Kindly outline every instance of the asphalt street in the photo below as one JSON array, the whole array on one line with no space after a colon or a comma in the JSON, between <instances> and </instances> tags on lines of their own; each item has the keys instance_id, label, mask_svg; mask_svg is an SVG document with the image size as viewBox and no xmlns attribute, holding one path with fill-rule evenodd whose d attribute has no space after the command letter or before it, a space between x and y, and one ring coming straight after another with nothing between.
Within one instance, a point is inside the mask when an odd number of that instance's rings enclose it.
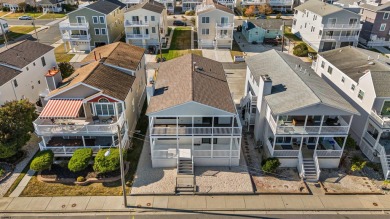
<instances>
[{"instance_id":1,"label":"asphalt street","mask_svg":"<svg viewBox=\"0 0 390 219\"><path fill-rule=\"evenodd\" d=\"M14 25L30 25L32 24L32 20L26 20L10 19L6 19L9 25L13 26ZM38 20L34 20L36 25L41 25L39 26L45 25L53 21L53 19L36 19ZM3 19L5 19L4 17Z\"/></svg>"}]
</instances>

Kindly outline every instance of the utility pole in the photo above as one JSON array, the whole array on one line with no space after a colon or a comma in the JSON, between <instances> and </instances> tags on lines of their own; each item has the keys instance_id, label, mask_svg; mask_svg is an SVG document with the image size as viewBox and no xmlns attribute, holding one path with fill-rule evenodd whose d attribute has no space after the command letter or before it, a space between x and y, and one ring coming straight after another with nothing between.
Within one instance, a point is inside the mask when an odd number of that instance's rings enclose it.
<instances>
[{"instance_id":1,"label":"utility pole","mask_svg":"<svg viewBox=\"0 0 390 219\"><path fill-rule=\"evenodd\" d=\"M121 129L119 125L117 125L118 132L119 150L120 160L120 164L121 172L120 170L121 175L122 193L123 193L124 203L123 203L125 208L127 208L127 197L126 190L125 179L124 166L123 149L122 147L125 147L122 143Z\"/></svg>"},{"instance_id":2,"label":"utility pole","mask_svg":"<svg viewBox=\"0 0 390 219\"><path fill-rule=\"evenodd\" d=\"M35 33L37 41L38 43L39 41L39 40L36 28L35 23L35 18L33 18L32 24L34 28Z\"/></svg>"},{"instance_id":3,"label":"utility pole","mask_svg":"<svg viewBox=\"0 0 390 219\"><path fill-rule=\"evenodd\" d=\"M283 21L282 32L282 46L281 50L283 53L284 49L284 41L285 43L284 39L285 25L285 21Z\"/></svg>"},{"instance_id":4,"label":"utility pole","mask_svg":"<svg viewBox=\"0 0 390 219\"><path fill-rule=\"evenodd\" d=\"M2 23L0 22L1 31L3 35L5 44L5 47L8 48L8 41L7 36Z\"/></svg>"},{"instance_id":5,"label":"utility pole","mask_svg":"<svg viewBox=\"0 0 390 219\"><path fill-rule=\"evenodd\" d=\"M163 58L162 53L162 48L161 39L160 24L158 24L158 31L157 29L158 33L158 39L159 43L160 57L161 63Z\"/></svg>"}]
</instances>

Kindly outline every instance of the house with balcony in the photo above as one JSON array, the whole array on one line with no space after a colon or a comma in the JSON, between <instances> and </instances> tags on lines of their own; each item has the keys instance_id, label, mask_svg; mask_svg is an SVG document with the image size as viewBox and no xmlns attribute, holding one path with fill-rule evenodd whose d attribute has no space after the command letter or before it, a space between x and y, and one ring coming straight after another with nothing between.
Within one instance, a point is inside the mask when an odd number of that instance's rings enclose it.
<instances>
[{"instance_id":1,"label":"house with balcony","mask_svg":"<svg viewBox=\"0 0 390 219\"><path fill-rule=\"evenodd\" d=\"M262 146L269 157L277 157L283 167L297 167L302 178L309 180L318 180L322 168L337 168L340 162L353 117L359 115L358 111L310 68L310 66L297 57L275 50L271 50L246 59L247 69L245 89L248 94L241 101L241 115L244 119L246 128L253 130L255 139Z\"/></svg>"},{"instance_id":2,"label":"house with balcony","mask_svg":"<svg viewBox=\"0 0 390 219\"><path fill-rule=\"evenodd\" d=\"M293 23L292 28L292 32L315 50L319 52L325 51L346 46L357 46L360 32L362 26L360 23L360 15L340 7L317 0L310 0L296 7L295 8Z\"/></svg>"},{"instance_id":3,"label":"house with balcony","mask_svg":"<svg viewBox=\"0 0 390 219\"><path fill-rule=\"evenodd\" d=\"M112 43L119 40L124 33L124 13L126 5L117 0L100 0L91 4L68 13L68 19L67 19L59 23L59 27L66 50L79 51L90 51L94 48Z\"/></svg>"},{"instance_id":4,"label":"house with balcony","mask_svg":"<svg viewBox=\"0 0 390 219\"><path fill-rule=\"evenodd\" d=\"M203 4L201 3L205 1L203 0L182 0L182 12L191 11L195 11L197 6Z\"/></svg>"},{"instance_id":5,"label":"house with balcony","mask_svg":"<svg viewBox=\"0 0 390 219\"><path fill-rule=\"evenodd\" d=\"M146 2L136 5L130 7L125 13L125 20L124 22L126 38L126 42L129 43L146 48L149 46L154 46L159 49L159 44L165 43L165 37L168 32L167 15L167 11L163 4L151 0Z\"/></svg>"},{"instance_id":6,"label":"house with balcony","mask_svg":"<svg viewBox=\"0 0 390 219\"><path fill-rule=\"evenodd\" d=\"M196 24L198 39L198 46L200 49L207 48L227 48L231 49L233 40L234 20L234 13L227 7L223 5L216 3L211 0L205 0L202 4L197 6L196 11Z\"/></svg>"},{"instance_id":7,"label":"house with balcony","mask_svg":"<svg viewBox=\"0 0 390 219\"><path fill-rule=\"evenodd\" d=\"M45 75L48 88L51 90L45 99L44 108L37 119L33 122L35 132L42 140L39 144L40 150L53 150L55 157L70 157L76 149L87 147L92 148L94 154L101 148L118 147L120 138L123 148L128 144L129 136L133 133L145 99L145 64L144 49L133 45L119 42L95 48L83 61L82 67L78 69L69 77L61 81L61 73L57 70L50 71Z\"/></svg>"},{"instance_id":8,"label":"house with balcony","mask_svg":"<svg viewBox=\"0 0 390 219\"><path fill-rule=\"evenodd\" d=\"M153 80L149 80L147 87L147 93L150 100L147 112L149 119L149 132L152 163L153 167L178 167L178 174L193 174L195 166L238 166L240 157L241 133L241 124L229 88L222 64L213 60L192 54L188 54L161 64Z\"/></svg>"},{"instance_id":9,"label":"house with balcony","mask_svg":"<svg viewBox=\"0 0 390 219\"><path fill-rule=\"evenodd\" d=\"M0 2L0 6L4 7L9 8L11 12L15 12L21 10L21 8L19 6L20 3L25 3L31 6L35 6L36 3L32 0L1 0Z\"/></svg>"},{"instance_id":10,"label":"house with balcony","mask_svg":"<svg viewBox=\"0 0 390 219\"><path fill-rule=\"evenodd\" d=\"M360 35L359 42L368 47L379 46L390 46L390 38L389 34L390 30L390 2L386 2L388 3L375 5L366 3L367 4L360 4L361 10L362 31Z\"/></svg>"},{"instance_id":11,"label":"house with balcony","mask_svg":"<svg viewBox=\"0 0 390 219\"><path fill-rule=\"evenodd\" d=\"M39 110L41 105L40 101L47 93L47 87L45 78L45 74L50 70L57 67L54 51L54 47L28 40L24 40L0 49L0 106L6 102L15 100L26 99L33 103L37 103L37 109Z\"/></svg>"},{"instance_id":12,"label":"house with balcony","mask_svg":"<svg viewBox=\"0 0 390 219\"><path fill-rule=\"evenodd\" d=\"M42 0L38 2L37 2L39 6L43 7L42 8L42 12L45 13L55 12L56 13L62 12L63 8L62 9L63 4L67 4L68 2L64 0Z\"/></svg>"},{"instance_id":13,"label":"house with balcony","mask_svg":"<svg viewBox=\"0 0 390 219\"><path fill-rule=\"evenodd\" d=\"M237 1L235 0L217 0L216 2L227 7L233 11L234 11L235 6L236 8Z\"/></svg>"},{"instance_id":14,"label":"house with balcony","mask_svg":"<svg viewBox=\"0 0 390 219\"><path fill-rule=\"evenodd\" d=\"M143 3L145 0L119 0L123 3L126 4L128 8L135 5Z\"/></svg>"},{"instance_id":15,"label":"house with balcony","mask_svg":"<svg viewBox=\"0 0 390 219\"><path fill-rule=\"evenodd\" d=\"M263 43L265 39L273 39L280 40L282 39L283 31L283 24L286 26L291 26L292 22L291 20L273 19L247 19L249 20L244 20L242 23L242 34L249 43L255 42L259 43Z\"/></svg>"},{"instance_id":16,"label":"house with balcony","mask_svg":"<svg viewBox=\"0 0 390 219\"><path fill-rule=\"evenodd\" d=\"M274 11L283 12L292 11L293 9L294 4L294 0L239 0L238 3L242 8L246 8L250 6L257 6L255 7L262 5L269 4Z\"/></svg>"},{"instance_id":17,"label":"house with balcony","mask_svg":"<svg viewBox=\"0 0 390 219\"><path fill-rule=\"evenodd\" d=\"M343 96L360 112L360 116L354 117L351 128L351 135L358 143L363 153L372 161L377 162L381 162L384 175L387 180L390 176L390 113L390 92L389 88L390 80L390 69L388 65L388 58L378 53L358 48L348 47L329 51L318 54L318 60L312 65L315 72L322 77Z\"/></svg>"},{"instance_id":18,"label":"house with balcony","mask_svg":"<svg viewBox=\"0 0 390 219\"><path fill-rule=\"evenodd\" d=\"M164 5L166 9L168 14L174 14L174 10L176 5L176 0L156 0L156 2L158 2Z\"/></svg>"}]
</instances>

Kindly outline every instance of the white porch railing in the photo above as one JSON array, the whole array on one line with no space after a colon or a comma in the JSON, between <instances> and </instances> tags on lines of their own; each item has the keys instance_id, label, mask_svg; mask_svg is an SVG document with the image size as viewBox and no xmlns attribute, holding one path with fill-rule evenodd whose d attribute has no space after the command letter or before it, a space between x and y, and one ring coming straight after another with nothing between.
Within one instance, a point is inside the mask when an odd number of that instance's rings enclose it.
<instances>
[{"instance_id":1,"label":"white porch railing","mask_svg":"<svg viewBox=\"0 0 390 219\"><path fill-rule=\"evenodd\" d=\"M266 145L271 155L272 157L274 152L273 147L269 140L266 140Z\"/></svg>"},{"instance_id":2,"label":"white porch railing","mask_svg":"<svg viewBox=\"0 0 390 219\"><path fill-rule=\"evenodd\" d=\"M374 120L380 125L384 128L390 128L390 117L386 117L385 115L385 117L380 115L376 112L373 110L372 109L370 116L371 114L371 118Z\"/></svg>"},{"instance_id":3,"label":"white porch railing","mask_svg":"<svg viewBox=\"0 0 390 219\"><path fill-rule=\"evenodd\" d=\"M354 24L322 24L322 28L325 29L345 29L352 30L350 29L360 30L362 28L362 24L358 23Z\"/></svg>"},{"instance_id":4,"label":"white porch railing","mask_svg":"<svg viewBox=\"0 0 390 219\"><path fill-rule=\"evenodd\" d=\"M127 27L131 27L135 26L133 27L146 26L144 27L149 26L149 22L147 21L138 21L126 20L125 22L125 26Z\"/></svg>"},{"instance_id":5,"label":"white porch railing","mask_svg":"<svg viewBox=\"0 0 390 219\"><path fill-rule=\"evenodd\" d=\"M52 150L54 154L59 155L72 155L77 149L86 148L91 148L94 154L96 154L99 150L105 148L109 148L113 146L47 146L45 147L41 141L39 144L40 150Z\"/></svg>"},{"instance_id":6,"label":"white porch railing","mask_svg":"<svg viewBox=\"0 0 390 219\"><path fill-rule=\"evenodd\" d=\"M378 147L379 151L381 164L385 180L386 179L388 179L390 174L390 172L388 162L387 155L385 150L383 146L381 145Z\"/></svg>"},{"instance_id":7,"label":"white porch railing","mask_svg":"<svg viewBox=\"0 0 390 219\"><path fill-rule=\"evenodd\" d=\"M234 23L216 23L216 29L234 29Z\"/></svg>"},{"instance_id":8,"label":"white porch railing","mask_svg":"<svg viewBox=\"0 0 390 219\"><path fill-rule=\"evenodd\" d=\"M155 127L151 128L151 136L181 136L185 135L200 136L204 135L217 136L229 136L227 135L240 136L241 134L241 127L213 127L215 128L209 127Z\"/></svg>"},{"instance_id":9,"label":"white porch railing","mask_svg":"<svg viewBox=\"0 0 390 219\"><path fill-rule=\"evenodd\" d=\"M316 153L314 153L313 156L313 158L316 170L316 180L319 180L320 174L321 172L319 164L319 161Z\"/></svg>"},{"instance_id":10,"label":"white porch railing","mask_svg":"<svg viewBox=\"0 0 390 219\"><path fill-rule=\"evenodd\" d=\"M150 37L150 35L148 34L130 34L126 33L126 38L131 39L149 39Z\"/></svg>"},{"instance_id":11,"label":"white porch railing","mask_svg":"<svg viewBox=\"0 0 390 219\"><path fill-rule=\"evenodd\" d=\"M224 39L229 40L227 39L232 39L232 35L228 34L223 34L217 33L216 35L216 39Z\"/></svg>"},{"instance_id":12,"label":"white porch railing","mask_svg":"<svg viewBox=\"0 0 390 219\"><path fill-rule=\"evenodd\" d=\"M301 126L277 126L276 130L276 134L347 134L350 126ZM271 128L274 128L276 124L273 120L269 120L270 122Z\"/></svg>"},{"instance_id":13,"label":"white porch railing","mask_svg":"<svg viewBox=\"0 0 390 219\"><path fill-rule=\"evenodd\" d=\"M363 136L366 141L370 143L372 147L375 147L376 143L376 141L373 136L372 136L367 132L365 132Z\"/></svg>"},{"instance_id":14,"label":"white porch railing","mask_svg":"<svg viewBox=\"0 0 390 219\"><path fill-rule=\"evenodd\" d=\"M64 40L68 40L83 41L89 41L91 38L89 34L85 35L68 34L62 34L62 39Z\"/></svg>"},{"instance_id":15,"label":"white porch railing","mask_svg":"<svg viewBox=\"0 0 390 219\"><path fill-rule=\"evenodd\" d=\"M60 22L59 24L59 28L62 29L81 29L79 30L89 29L89 23L74 23L64 22ZM67 21L69 21L68 19Z\"/></svg>"},{"instance_id":16,"label":"white porch railing","mask_svg":"<svg viewBox=\"0 0 390 219\"><path fill-rule=\"evenodd\" d=\"M343 152L343 150L316 150L316 153L317 157L341 157Z\"/></svg>"},{"instance_id":17,"label":"white porch railing","mask_svg":"<svg viewBox=\"0 0 390 219\"><path fill-rule=\"evenodd\" d=\"M327 35L323 36L321 37L323 38L319 37L324 40L324 39L326 40L327 39L331 39L343 41L347 41L349 40L353 41L358 40L358 37L360 37L356 35L354 36L325 36Z\"/></svg>"},{"instance_id":18,"label":"white porch railing","mask_svg":"<svg viewBox=\"0 0 390 219\"><path fill-rule=\"evenodd\" d=\"M192 156L195 158L229 158L230 156L230 150L192 150ZM152 155L153 158L167 159L168 158L177 158L177 154L172 153L171 154L169 150L153 150ZM239 156L239 151L237 150L232 150L231 153L231 157L234 158L238 158Z\"/></svg>"},{"instance_id":19,"label":"white porch railing","mask_svg":"<svg viewBox=\"0 0 390 219\"><path fill-rule=\"evenodd\" d=\"M273 155L275 157L298 157L300 151L298 150L274 150Z\"/></svg>"},{"instance_id":20,"label":"white porch railing","mask_svg":"<svg viewBox=\"0 0 390 219\"><path fill-rule=\"evenodd\" d=\"M305 173L303 159L302 153L303 152L299 151L298 158L298 165L297 167L299 174L302 179L305 178Z\"/></svg>"}]
</instances>

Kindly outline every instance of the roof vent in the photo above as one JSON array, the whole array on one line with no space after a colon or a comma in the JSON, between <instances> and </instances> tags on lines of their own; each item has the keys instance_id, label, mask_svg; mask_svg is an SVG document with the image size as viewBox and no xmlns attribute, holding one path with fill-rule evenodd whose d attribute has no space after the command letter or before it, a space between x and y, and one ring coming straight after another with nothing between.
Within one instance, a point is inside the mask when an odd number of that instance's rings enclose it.
<instances>
[{"instance_id":1,"label":"roof vent","mask_svg":"<svg viewBox=\"0 0 390 219\"><path fill-rule=\"evenodd\" d=\"M371 60L369 59L372 57L368 56L367 60Z\"/></svg>"},{"instance_id":2,"label":"roof vent","mask_svg":"<svg viewBox=\"0 0 390 219\"><path fill-rule=\"evenodd\" d=\"M339 52L342 52L342 49L340 49Z\"/></svg>"},{"instance_id":3,"label":"roof vent","mask_svg":"<svg viewBox=\"0 0 390 219\"><path fill-rule=\"evenodd\" d=\"M372 62L367 63L370 65L375 65L375 63L371 61Z\"/></svg>"}]
</instances>

